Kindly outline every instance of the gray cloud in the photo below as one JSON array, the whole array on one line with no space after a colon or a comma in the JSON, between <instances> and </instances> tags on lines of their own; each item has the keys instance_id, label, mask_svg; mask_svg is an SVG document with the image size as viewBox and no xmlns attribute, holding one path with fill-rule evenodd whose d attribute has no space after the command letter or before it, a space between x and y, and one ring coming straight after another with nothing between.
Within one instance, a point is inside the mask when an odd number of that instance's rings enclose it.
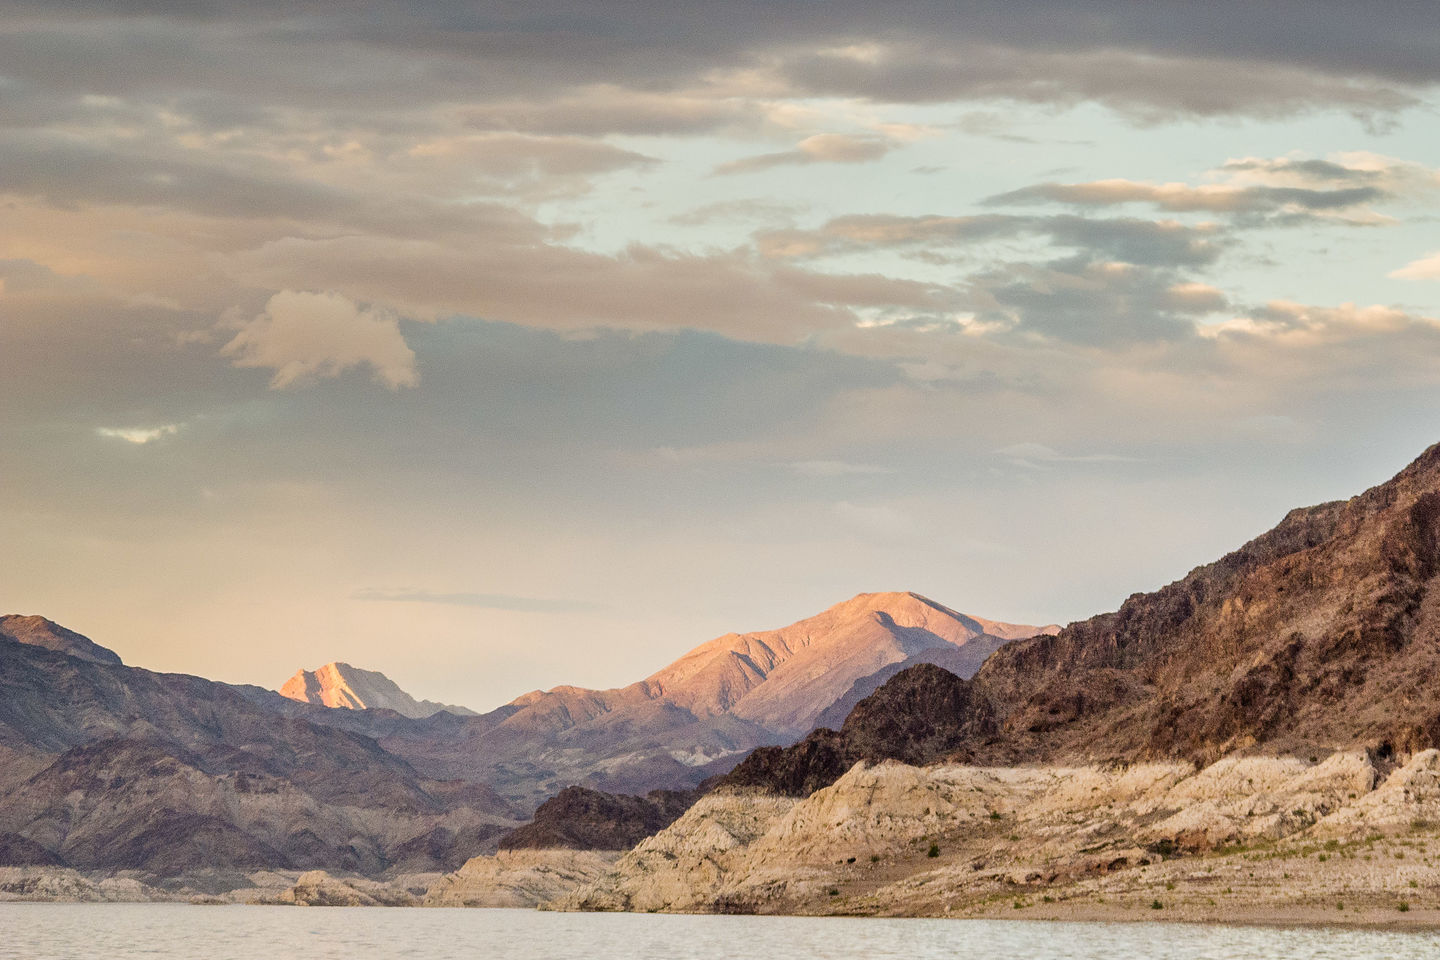
<instances>
[{"instance_id":1,"label":"gray cloud","mask_svg":"<svg viewBox=\"0 0 1440 960\"><path fill-rule=\"evenodd\" d=\"M1134 344L1185 340L1197 335L1196 320L1225 309L1228 304L1221 290L1181 280L1172 271L1139 265L1104 263L1080 258L1043 265L1017 263L986 271L970 277L970 289L978 322L1014 337L1034 336L1086 346L1121 349Z\"/></svg>"},{"instance_id":2,"label":"gray cloud","mask_svg":"<svg viewBox=\"0 0 1440 960\"><path fill-rule=\"evenodd\" d=\"M756 110L723 77L759 77L758 96L842 95L903 102L1006 98L1063 105L1093 99L1146 118L1233 113L1268 115L1326 106L1374 112L1392 111L1414 101L1414 90L1440 82L1440 51L1426 6L1393 0L1360 8L1335 2L1255 5L1226 0L1199 6L1185 3L974 3L908 2L899 10L848 0L823 5L745 1L729 5L638 3L607 12L602 26L588 7L560 0L512 9L493 4L209 4L197 11L167 4L52 5L10 0L12 29L0 38L0 61L25 102L34 91L55 110L72 110L62 100L97 94L163 104L206 125L232 125L238 117L270 125L298 112L369 118L374 125L417 123L417 107L459 105L482 128L573 134L687 132L756 121Z\"/></svg>"}]
</instances>

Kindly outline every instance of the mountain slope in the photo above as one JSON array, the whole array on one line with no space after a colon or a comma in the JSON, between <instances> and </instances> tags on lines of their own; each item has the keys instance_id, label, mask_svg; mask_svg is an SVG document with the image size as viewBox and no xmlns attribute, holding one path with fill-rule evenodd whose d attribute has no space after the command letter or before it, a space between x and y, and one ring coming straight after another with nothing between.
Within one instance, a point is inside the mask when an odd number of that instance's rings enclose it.
<instances>
[{"instance_id":1,"label":"mountain slope","mask_svg":"<svg viewBox=\"0 0 1440 960\"><path fill-rule=\"evenodd\" d=\"M43 648L98 663L119 665L123 662L117 654L82 635L40 616L0 615L0 638Z\"/></svg>"},{"instance_id":2,"label":"mountain slope","mask_svg":"<svg viewBox=\"0 0 1440 960\"><path fill-rule=\"evenodd\" d=\"M280 695L296 701L336 708L361 709L389 709L411 718L422 718L443 711L458 715L475 715L475 711L462 707L415 699L382 673L360 669L339 661L324 665L314 671L299 670L279 690Z\"/></svg>"},{"instance_id":3,"label":"mountain slope","mask_svg":"<svg viewBox=\"0 0 1440 960\"><path fill-rule=\"evenodd\" d=\"M1433 695L1440 668L1440 451L1437 444L1390 481L1351 499L1292 511L1276 528L1217 561L1154 593L1133 596L1118 611L1072 625L1056 636L1016 642L994 655L974 678L1004 720L996 756L1188 756L1203 761L1262 743L1273 749L1323 749L1353 745L1406 752L1440 743L1440 701Z\"/></svg>"}]
</instances>

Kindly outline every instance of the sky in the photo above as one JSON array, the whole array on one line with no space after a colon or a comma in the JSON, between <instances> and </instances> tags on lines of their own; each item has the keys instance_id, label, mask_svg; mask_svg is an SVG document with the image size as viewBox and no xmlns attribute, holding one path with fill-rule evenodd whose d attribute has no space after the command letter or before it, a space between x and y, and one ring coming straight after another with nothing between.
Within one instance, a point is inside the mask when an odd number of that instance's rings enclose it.
<instances>
[{"instance_id":1,"label":"sky","mask_svg":"<svg viewBox=\"0 0 1440 960\"><path fill-rule=\"evenodd\" d=\"M1348 496L1389 477L1440 437L1440 25L1428 2L827 2L219 0L0 1L0 612L44 614L114 649L130 664L268 686L332 659L383 671L415 695L487 709L533 688L624 685L719 633L780 627L866 590L914 590L974 616L1040 624L1085 618L1173 580L1269 528L1290 508Z\"/></svg>"}]
</instances>

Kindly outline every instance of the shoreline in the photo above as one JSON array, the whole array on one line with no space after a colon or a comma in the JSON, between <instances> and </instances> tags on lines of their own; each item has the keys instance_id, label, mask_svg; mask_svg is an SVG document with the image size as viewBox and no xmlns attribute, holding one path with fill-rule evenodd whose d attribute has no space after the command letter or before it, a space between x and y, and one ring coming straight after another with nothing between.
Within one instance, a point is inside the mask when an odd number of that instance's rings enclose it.
<instances>
[{"instance_id":1,"label":"shoreline","mask_svg":"<svg viewBox=\"0 0 1440 960\"><path fill-rule=\"evenodd\" d=\"M1100 908L1054 912L1027 908L1022 915L1008 915L1004 912L885 914L784 912L747 914L689 911L562 911L567 914L675 917L732 917L738 919L895 920L1011 922L1027 924L1148 925L1243 928L1248 929L1363 931L1412 934L1440 933L1440 909L1412 910L1406 913L1378 908L1354 911L1356 919L1342 918L1330 913L1321 919L1322 907L1308 907L1272 912L1257 910L1238 917L1205 916L1168 908L1151 916L1138 916L1141 906L1104 905ZM294 904L241 900L217 900L198 902L182 899L88 901L84 900L0 898L0 910L13 905L40 906L149 906L294 908ZM422 908L428 912L436 910L557 913L540 907L474 907L444 906ZM337 905L323 909L397 909L379 905Z\"/></svg>"}]
</instances>

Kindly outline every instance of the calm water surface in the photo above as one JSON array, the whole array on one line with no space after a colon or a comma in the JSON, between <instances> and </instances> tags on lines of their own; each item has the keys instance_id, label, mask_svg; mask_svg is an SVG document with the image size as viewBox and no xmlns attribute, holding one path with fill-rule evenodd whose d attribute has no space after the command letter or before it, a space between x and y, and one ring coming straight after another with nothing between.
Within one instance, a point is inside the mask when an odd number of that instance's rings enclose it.
<instances>
[{"instance_id":1,"label":"calm water surface","mask_svg":"<svg viewBox=\"0 0 1440 960\"><path fill-rule=\"evenodd\" d=\"M793 960L866 958L1013 960L1105 960L1149 958L1156 960L1403 960L1440 957L1440 934L1218 927L1174 924L1066 924L1016 921L563 914L518 910L468 910L256 907L249 906L202 907L178 904L0 904L0 958L75 958L191 960L286 960L293 957L353 960L513 958L519 960Z\"/></svg>"}]
</instances>

